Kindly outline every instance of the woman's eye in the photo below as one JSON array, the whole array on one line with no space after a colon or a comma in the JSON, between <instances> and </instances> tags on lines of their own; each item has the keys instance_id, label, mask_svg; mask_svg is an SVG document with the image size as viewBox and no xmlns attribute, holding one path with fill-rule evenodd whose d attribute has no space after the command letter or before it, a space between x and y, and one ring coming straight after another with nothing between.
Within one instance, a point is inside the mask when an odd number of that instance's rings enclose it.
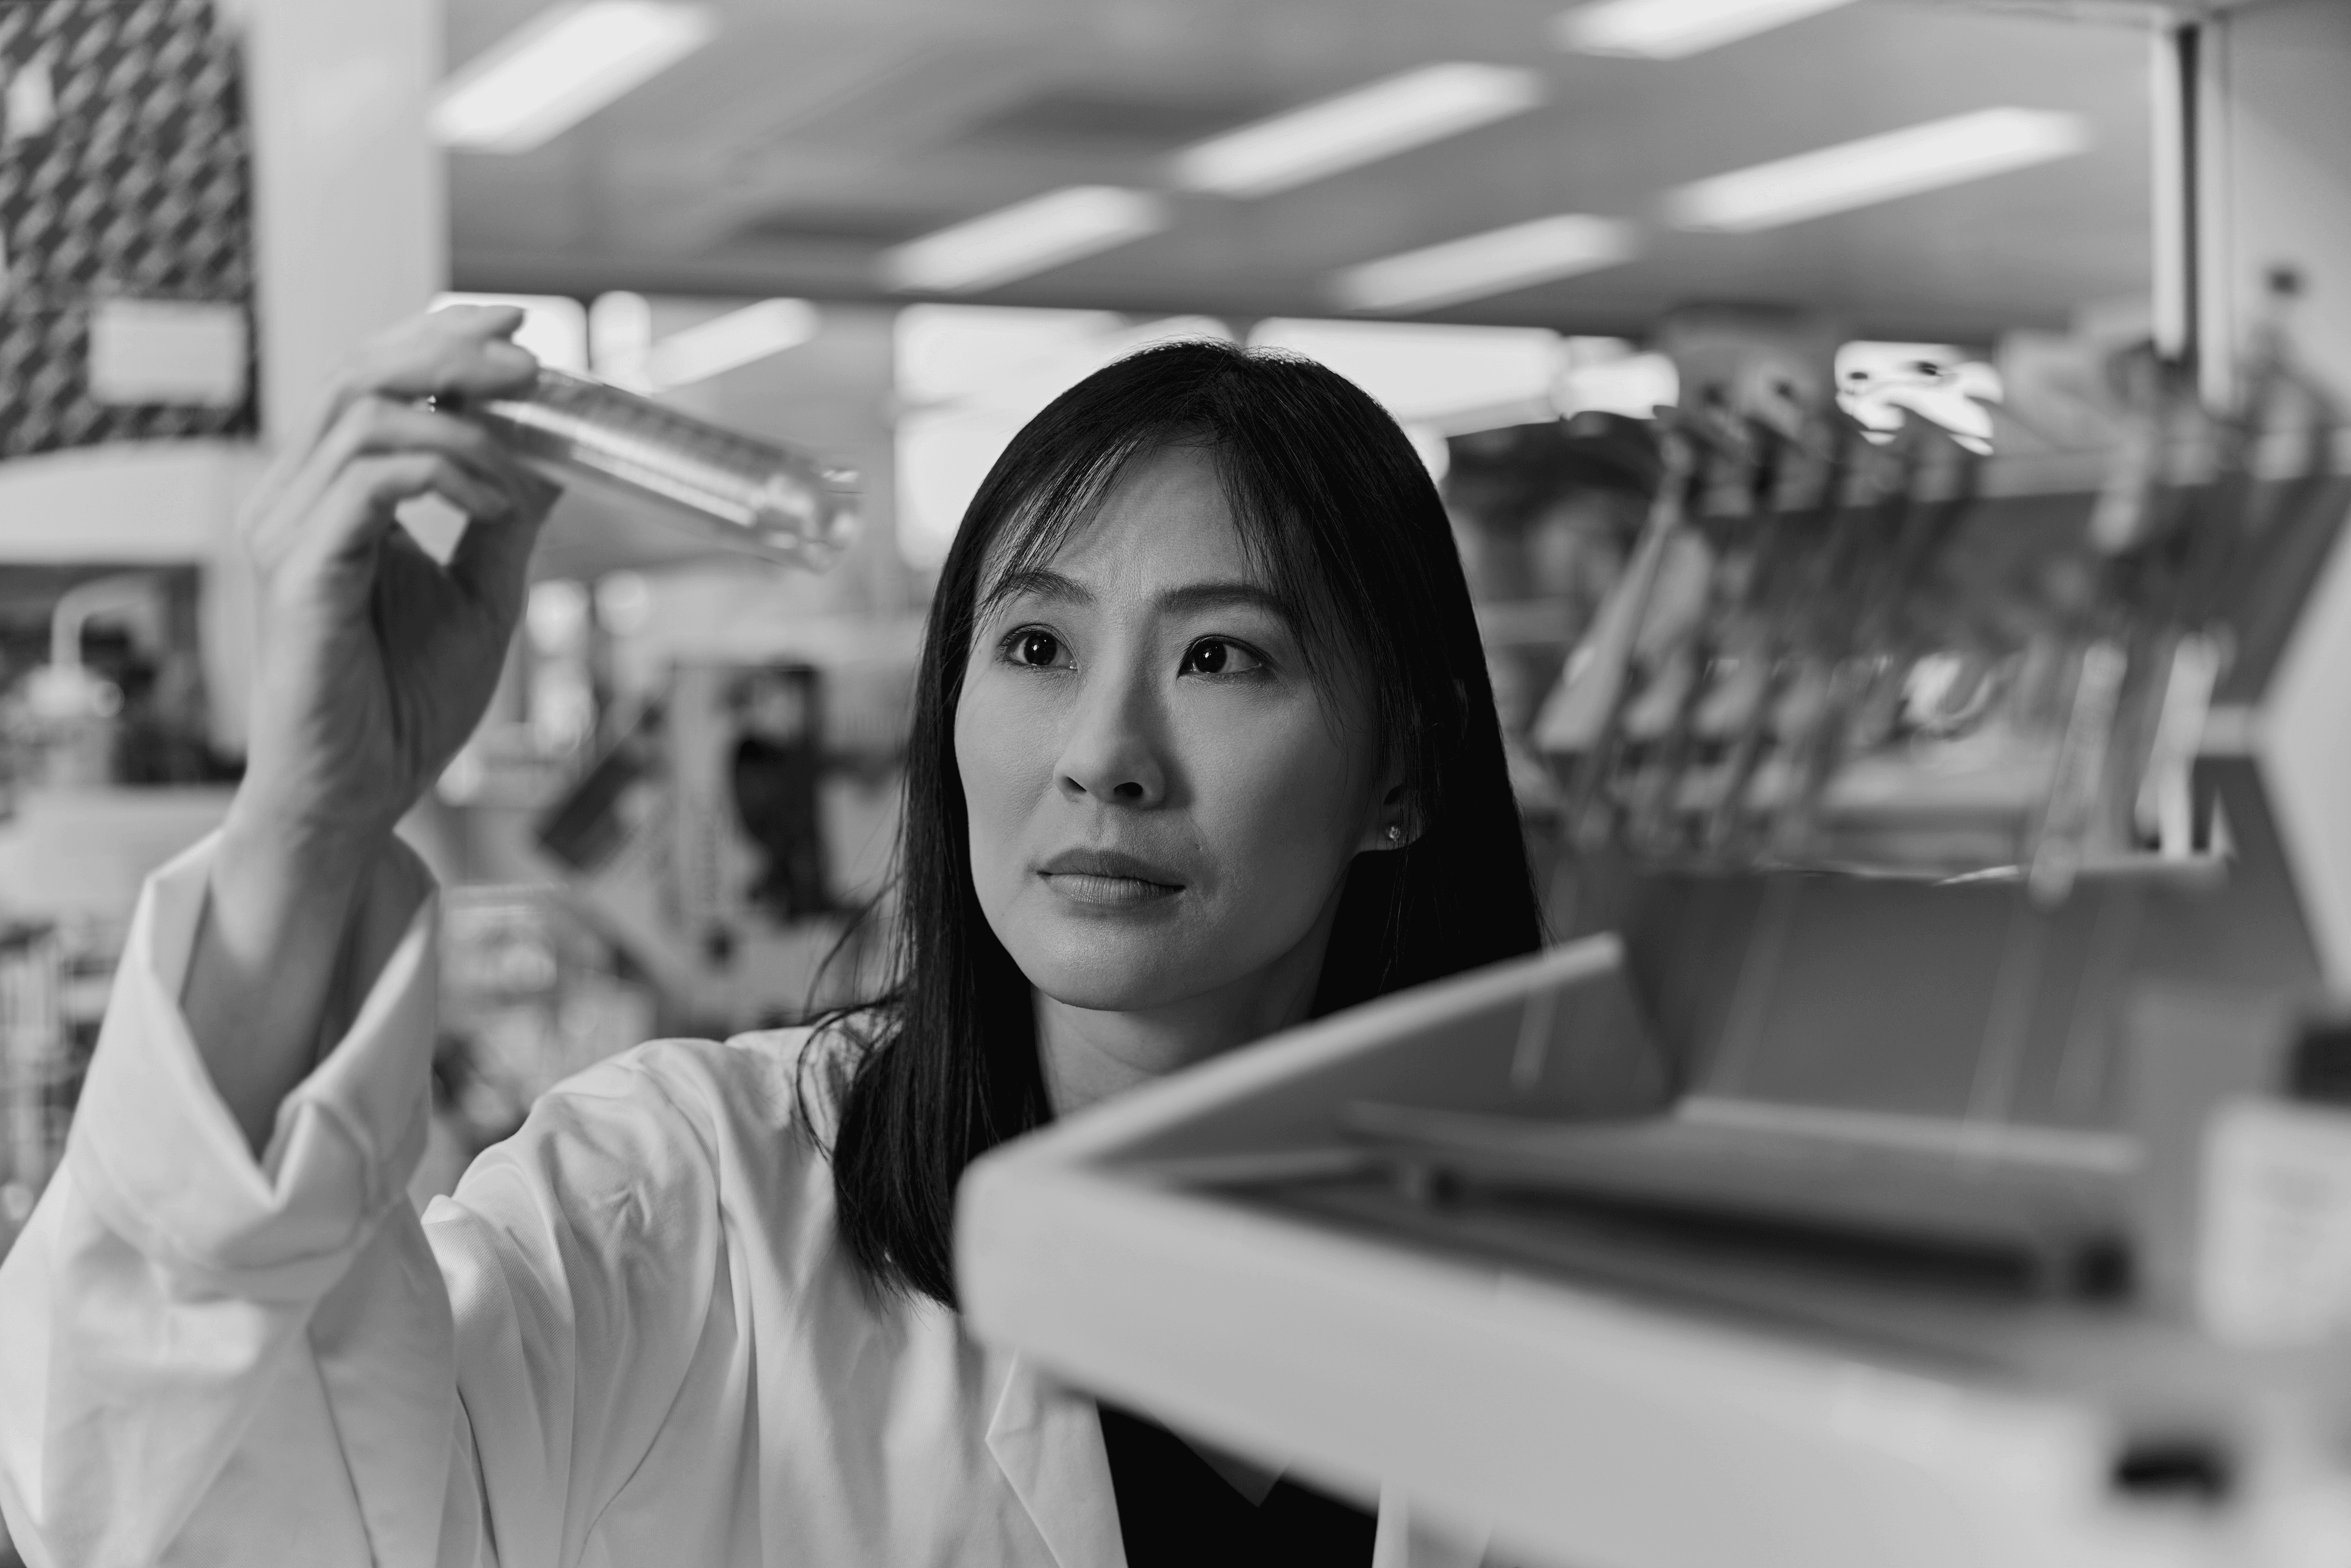
<instances>
[{"instance_id":1,"label":"woman's eye","mask_svg":"<svg viewBox=\"0 0 2351 1568\"><path fill-rule=\"evenodd\" d=\"M1027 629L1014 633L1007 642L1007 653L1011 662L1019 665L1041 668L1057 667L1069 663L1061 639L1050 632L1035 629Z\"/></svg>"},{"instance_id":2,"label":"woman's eye","mask_svg":"<svg viewBox=\"0 0 2351 1568\"><path fill-rule=\"evenodd\" d=\"M1206 638L1196 642L1186 650L1182 665L1182 674L1210 675L1228 675L1251 673L1264 667L1264 660L1243 644L1217 638Z\"/></svg>"}]
</instances>

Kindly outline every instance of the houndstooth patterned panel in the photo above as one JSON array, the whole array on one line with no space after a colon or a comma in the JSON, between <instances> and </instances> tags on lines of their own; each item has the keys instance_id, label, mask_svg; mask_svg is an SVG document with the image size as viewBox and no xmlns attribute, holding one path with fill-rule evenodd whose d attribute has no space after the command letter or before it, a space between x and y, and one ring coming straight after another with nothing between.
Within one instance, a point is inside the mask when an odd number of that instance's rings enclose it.
<instances>
[{"instance_id":1,"label":"houndstooth patterned panel","mask_svg":"<svg viewBox=\"0 0 2351 1568\"><path fill-rule=\"evenodd\" d=\"M252 321L253 272L247 149L235 38L215 19L209 0L0 0L0 84L45 68L55 115L46 129L0 131L0 234L9 266L0 298L0 458L100 442L250 434L256 426L250 356L246 402L235 408L100 404L89 395L87 371L90 302L108 297L236 303Z\"/></svg>"}]
</instances>

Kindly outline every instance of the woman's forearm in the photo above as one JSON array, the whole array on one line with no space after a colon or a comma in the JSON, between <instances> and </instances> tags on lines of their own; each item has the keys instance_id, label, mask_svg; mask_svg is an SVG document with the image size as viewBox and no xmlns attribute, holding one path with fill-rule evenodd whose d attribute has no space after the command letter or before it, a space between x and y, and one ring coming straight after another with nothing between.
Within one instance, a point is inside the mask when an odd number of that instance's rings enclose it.
<instances>
[{"instance_id":1,"label":"woman's forearm","mask_svg":"<svg viewBox=\"0 0 2351 1568\"><path fill-rule=\"evenodd\" d=\"M160 870L141 899L77 1113L72 1149L0 1270L0 1493L30 1561L67 1568L168 1562L431 1563L453 1468L450 1447L462 1430L447 1307L433 1302L441 1279L405 1194L434 1021L429 876L396 841L384 841L334 921L300 897L277 905L275 953L307 953L277 975L251 958L255 890L298 867L323 868L282 834L262 841L268 862L246 855L240 830ZM190 991L225 1004L200 1033L225 1088L257 1078L259 1037L280 1014L307 1028L296 992L317 993L323 974L338 1071L302 1085L279 1161L261 1182L206 1092L187 1093ZM446 1562L473 1563L482 1553L459 1520ZM238 1093L249 1130L276 1088ZM340 943L324 963L302 920ZM209 894L218 888L217 928L200 945ZM339 886L318 874L285 885Z\"/></svg>"},{"instance_id":2,"label":"woman's forearm","mask_svg":"<svg viewBox=\"0 0 2351 1568\"><path fill-rule=\"evenodd\" d=\"M256 1155L267 1145L279 1104L313 1066L356 898L389 835L303 831L266 821L265 812L232 810L209 878L206 905L192 950L182 1004L196 1046L215 1088Z\"/></svg>"}]
</instances>

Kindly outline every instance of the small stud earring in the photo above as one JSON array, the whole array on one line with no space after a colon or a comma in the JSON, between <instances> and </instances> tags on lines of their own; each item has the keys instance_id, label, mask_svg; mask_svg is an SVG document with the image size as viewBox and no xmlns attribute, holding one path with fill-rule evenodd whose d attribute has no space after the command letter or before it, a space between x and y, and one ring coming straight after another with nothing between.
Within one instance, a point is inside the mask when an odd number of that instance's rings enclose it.
<instances>
[{"instance_id":1,"label":"small stud earring","mask_svg":"<svg viewBox=\"0 0 2351 1568\"><path fill-rule=\"evenodd\" d=\"M1398 825L1390 825L1385 831L1385 836L1391 847L1401 847L1404 841L1404 830Z\"/></svg>"}]
</instances>

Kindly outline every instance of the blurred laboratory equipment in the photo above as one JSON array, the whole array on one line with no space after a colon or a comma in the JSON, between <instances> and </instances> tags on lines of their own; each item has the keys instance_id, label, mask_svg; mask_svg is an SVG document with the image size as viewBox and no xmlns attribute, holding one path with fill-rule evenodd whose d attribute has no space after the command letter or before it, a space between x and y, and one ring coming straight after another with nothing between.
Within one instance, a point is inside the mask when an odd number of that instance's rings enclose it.
<instances>
[{"instance_id":1,"label":"blurred laboratory equipment","mask_svg":"<svg viewBox=\"0 0 2351 1568\"><path fill-rule=\"evenodd\" d=\"M1720 389L1659 422L1663 472L1629 563L1534 720L1531 737L1560 775L1573 843L1689 870L1782 867L1909 877L2018 875L2043 899L2061 898L2083 871L2210 869L2211 826L2193 810L2187 774L2205 711L2239 644L2271 633L2221 609L2300 545L2294 520L2328 476L2335 400L2294 366L2282 328L2260 333L2240 406L2214 418L2196 415L2179 371L2141 353L2116 363L2135 419L2085 527L2002 515L1980 496L1993 381L1984 364L1938 361L1913 344L1908 359L1847 367L1835 402L1811 411L1740 407Z\"/></svg>"},{"instance_id":2,"label":"blurred laboratory equipment","mask_svg":"<svg viewBox=\"0 0 2351 1568\"><path fill-rule=\"evenodd\" d=\"M125 571L92 565L20 565L0 561L0 790L77 790L105 787L198 784L219 780L228 767L210 744L211 716L201 653L199 573L186 567L157 566Z\"/></svg>"},{"instance_id":3,"label":"blurred laboratory equipment","mask_svg":"<svg viewBox=\"0 0 2351 1568\"><path fill-rule=\"evenodd\" d=\"M72 1113L92 1053L125 932L120 921L84 915L58 920L17 920L0 923L0 1253L4 1253L62 1159Z\"/></svg>"}]
</instances>

